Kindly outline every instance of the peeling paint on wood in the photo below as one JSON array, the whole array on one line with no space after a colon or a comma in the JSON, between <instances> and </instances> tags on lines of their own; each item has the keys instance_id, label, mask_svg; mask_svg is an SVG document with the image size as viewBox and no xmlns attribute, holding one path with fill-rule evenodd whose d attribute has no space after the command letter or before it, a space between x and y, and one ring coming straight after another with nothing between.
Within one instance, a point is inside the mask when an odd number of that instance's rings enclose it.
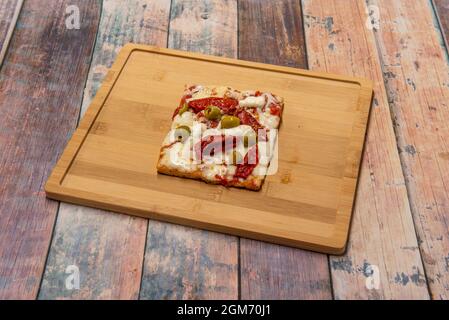
<instances>
[{"instance_id":1,"label":"peeling paint on wood","mask_svg":"<svg viewBox=\"0 0 449 320\"><path fill-rule=\"evenodd\" d=\"M399 147L406 151L400 154L405 176L417 233L421 241L420 246L427 276L434 281L428 281L433 299L449 299L449 272L446 267L445 258L448 254L449 242L449 191L448 187L449 177L449 161L440 155L449 152L448 138L449 132L447 124L449 120L449 87L445 84L449 83L449 69L445 48L441 42L440 31L436 28L431 3L426 0L416 0L412 6L405 0L392 1L380 0L371 2L381 8L382 27L376 36L384 72L392 72L397 75L397 79L390 79L386 85L389 95L396 97L390 105L393 115L402 126L395 128ZM404 79L413 79L415 90L411 90ZM441 1L437 1L441 8L448 4ZM400 45L406 39L407 46ZM423 66L417 70L416 63ZM401 66L394 66L394 62L398 62ZM399 52L400 58L395 58ZM417 128L416 123L421 124Z\"/></svg>"},{"instance_id":2,"label":"peeling paint on wood","mask_svg":"<svg viewBox=\"0 0 449 320\"><path fill-rule=\"evenodd\" d=\"M310 252L241 238L241 299L332 299L327 256ZM252 0L241 0L239 4L239 58L241 59L287 66L307 68L304 37L302 25L302 13L299 1L283 0L274 2L264 2ZM327 24L328 28L332 28L330 20Z\"/></svg>"},{"instance_id":3,"label":"peeling paint on wood","mask_svg":"<svg viewBox=\"0 0 449 320\"><path fill-rule=\"evenodd\" d=\"M433 3L433 5L436 10L436 14L441 28L442 36L443 37L445 42L446 50L449 50L449 41L448 43L449 35L449 0L431 0Z\"/></svg>"},{"instance_id":4,"label":"peeling paint on wood","mask_svg":"<svg viewBox=\"0 0 449 320\"><path fill-rule=\"evenodd\" d=\"M152 221L149 225L140 299L238 299L238 238L222 234L199 230L191 228ZM233 0L223 1L219 0L203 1L181 0L174 0L172 3L169 38L169 48L179 49L230 57L237 57L237 2Z\"/></svg>"},{"instance_id":5,"label":"peeling paint on wood","mask_svg":"<svg viewBox=\"0 0 449 320\"><path fill-rule=\"evenodd\" d=\"M56 162L76 124L82 97L82 90L85 83L96 34L100 12L99 1L73 0L46 1L44 6L42 0L28 0L24 5L0 74L0 116L2 123L0 127L0 215L0 299L32 299L36 298L42 275L58 206L58 202L46 200L43 185L51 169ZM68 30L63 19L66 7L71 4L75 4L79 6L82 21L81 30Z\"/></svg>"},{"instance_id":6,"label":"peeling paint on wood","mask_svg":"<svg viewBox=\"0 0 449 320\"><path fill-rule=\"evenodd\" d=\"M410 282L405 286L395 281L397 274L413 274L417 272L424 274L419 252L400 249L404 247L416 247L417 242L399 157L389 107L373 32L365 27L368 17L366 3L362 0L339 1L319 0L303 0L309 65L312 70L316 70L364 77L374 80L376 105L372 110L351 229L349 244L346 255L342 257L330 257L334 297L340 299L425 299L429 297L425 282ZM378 289L366 285L372 279L373 266L377 266L379 281ZM390 82L400 78L391 70L384 70L386 79ZM328 48L329 43L335 44L334 51ZM369 264L371 272L367 272Z\"/></svg>"},{"instance_id":7,"label":"peeling paint on wood","mask_svg":"<svg viewBox=\"0 0 449 320\"><path fill-rule=\"evenodd\" d=\"M61 203L53 240L50 251L45 275L39 295L39 299L137 299L139 294L142 267L148 220L94 209ZM130 0L124 1L104 0L97 41L85 90L82 110L83 114L90 103L121 47L128 42L136 42L156 45L166 47L168 27L170 3L164 0ZM67 275L64 271L68 265L77 265L80 272L80 290L67 290L64 284Z\"/></svg>"}]
</instances>

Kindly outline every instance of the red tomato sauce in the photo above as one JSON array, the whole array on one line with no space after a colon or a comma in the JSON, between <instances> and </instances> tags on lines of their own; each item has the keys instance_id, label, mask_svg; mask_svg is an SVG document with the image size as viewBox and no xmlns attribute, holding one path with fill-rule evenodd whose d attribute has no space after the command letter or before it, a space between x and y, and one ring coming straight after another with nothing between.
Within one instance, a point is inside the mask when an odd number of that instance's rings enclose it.
<instances>
[{"instance_id":1,"label":"red tomato sauce","mask_svg":"<svg viewBox=\"0 0 449 320\"><path fill-rule=\"evenodd\" d=\"M207 107L212 105L217 107L221 109L224 114L230 114L236 111L239 104L238 100L229 98L225 98L211 97L212 98L207 98L195 100L189 102L189 107L193 109L195 113L197 113L203 110Z\"/></svg>"},{"instance_id":2,"label":"red tomato sauce","mask_svg":"<svg viewBox=\"0 0 449 320\"><path fill-rule=\"evenodd\" d=\"M270 114L276 116L280 116L281 111L281 107L280 106L275 104L271 104L270 107Z\"/></svg>"},{"instance_id":3,"label":"red tomato sauce","mask_svg":"<svg viewBox=\"0 0 449 320\"><path fill-rule=\"evenodd\" d=\"M252 174L253 171L258 164L259 162L259 158L258 147L256 144L254 147L249 150L244 159L244 163L242 164L238 164L236 170L236 172L234 176L234 179L241 178L245 179ZM249 162L249 156L254 153L255 151L255 161L251 161L256 163L250 163Z\"/></svg>"}]
</instances>

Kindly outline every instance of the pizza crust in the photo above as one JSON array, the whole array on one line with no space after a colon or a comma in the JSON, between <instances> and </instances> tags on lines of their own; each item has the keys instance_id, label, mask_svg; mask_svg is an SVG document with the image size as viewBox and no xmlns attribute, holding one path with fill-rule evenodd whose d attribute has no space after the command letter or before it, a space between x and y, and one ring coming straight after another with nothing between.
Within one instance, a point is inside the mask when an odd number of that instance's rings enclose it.
<instances>
[{"instance_id":1,"label":"pizza crust","mask_svg":"<svg viewBox=\"0 0 449 320\"><path fill-rule=\"evenodd\" d=\"M223 184L218 180L212 180L206 179L203 175L201 170L196 170L192 172L183 172L169 167L161 164L159 160L157 167L158 173L166 175L203 181L209 184L219 185ZM232 187L243 188L255 191L259 191L261 188L265 178L254 176L249 176L246 180L242 181L229 181L226 185L226 187Z\"/></svg>"}]
</instances>

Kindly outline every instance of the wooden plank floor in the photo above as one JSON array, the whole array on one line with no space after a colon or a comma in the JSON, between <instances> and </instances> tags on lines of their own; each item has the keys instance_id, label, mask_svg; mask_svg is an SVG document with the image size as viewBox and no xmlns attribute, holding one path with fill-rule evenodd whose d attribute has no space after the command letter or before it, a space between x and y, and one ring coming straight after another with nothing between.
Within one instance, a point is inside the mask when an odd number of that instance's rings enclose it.
<instances>
[{"instance_id":1,"label":"wooden plank floor","mask_svg":"<svg viewBox=\"0 0 449 320\"><path fill-rule=\"evenodd\" d=\"M0 299L327 299L449 299L449 146L446 141L449 134L449 68L448 64L449 0L416 0L412 6L405 0L280 0L38 0L5 0L0 3L0 119L0 278ZM375 93L348 249L345 255L336 257L77 206L47 200L43 191L43 183L102 81L120 48L129 41L262 62L371 78L375 83ZM81 281L79 289L66 288L67 267L78 266ZM69 5L75 5L80 14L80 30L68 28L66 22Z\"/></svg>"}]
</instances>

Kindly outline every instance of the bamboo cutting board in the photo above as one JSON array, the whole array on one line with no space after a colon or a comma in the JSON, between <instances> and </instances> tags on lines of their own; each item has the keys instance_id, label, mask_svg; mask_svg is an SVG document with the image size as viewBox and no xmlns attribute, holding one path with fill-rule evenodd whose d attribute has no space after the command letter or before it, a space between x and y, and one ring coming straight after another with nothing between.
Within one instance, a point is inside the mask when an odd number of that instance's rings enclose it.
<instances>
[{"instance_id":1,"label":"bamboo cutting board","mask_svg":"<svg viewBox=\"0 0 449 320\"><path fill-rule=\"evenodd\" d=\"M78 128L69 143L46 185L47 196L54 199L145 217L152 218L297 247L333 254L342 254L346 246L372 95L372 83L367 80L330 75L301 70L132 44L122 50ZM173 112L179 101L185 84L209 84L230 86L243 90L255 89L275 93L285 98L285 109L279 135L279 158L277 174L268 176L260 192L227 188L187 179L158 175L156 169L161 143L169 129Z\"/></svg>"}]
</instances>

